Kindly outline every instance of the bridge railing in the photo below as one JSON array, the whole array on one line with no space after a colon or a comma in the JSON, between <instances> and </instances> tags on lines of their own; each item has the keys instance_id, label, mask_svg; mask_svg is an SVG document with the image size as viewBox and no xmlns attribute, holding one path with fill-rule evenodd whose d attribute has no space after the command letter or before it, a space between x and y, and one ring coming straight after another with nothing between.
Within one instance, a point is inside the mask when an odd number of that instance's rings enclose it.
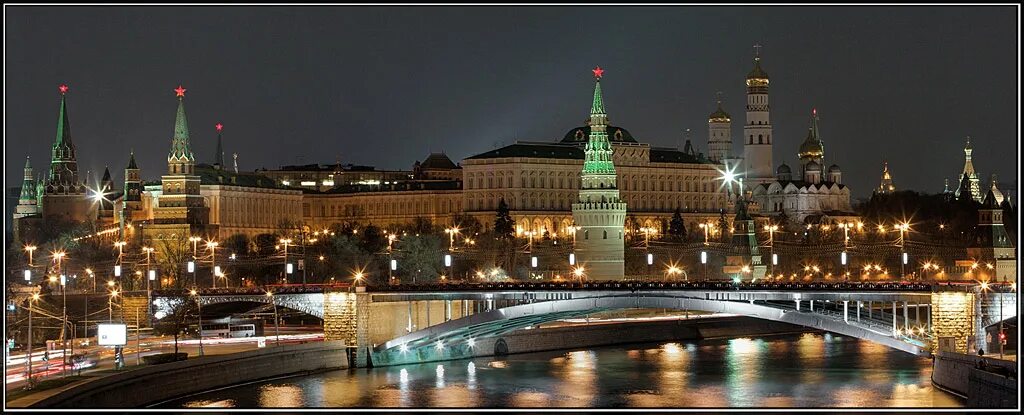
<instances>
[{"instance_id":1,"label":"bridge railing","mask_svg":"<svg viewBox=\"0 0 1024 415\"><path fill-rule=\"evenodd\" d=\"M518 290L536 291L589 290L633 291L638 290L726 290L749 291L777 290L818 291L897 291L928 292L936 290L944 290L948 287L926 282L744 282L735 282L731 280L710 280L706 281L580 281L519 282L515 281L474 283L464 282L420 284L401 284L369 287L367 291L380 292L402 292L471 291Z\"/></svg>"}]
</instances>

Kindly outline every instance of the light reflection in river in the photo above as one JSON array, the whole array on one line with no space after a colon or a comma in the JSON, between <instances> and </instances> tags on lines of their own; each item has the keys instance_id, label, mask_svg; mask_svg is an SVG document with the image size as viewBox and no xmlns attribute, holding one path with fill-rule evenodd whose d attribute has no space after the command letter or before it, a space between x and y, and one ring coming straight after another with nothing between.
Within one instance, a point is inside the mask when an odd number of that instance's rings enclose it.
<instances>
[{"instance_id":1,"label":"light reflection in river","mask_svg":"<svg viewBox=\"0 0 1024 415\"><path fill-rule=\"evenodd\" d=\"M537 353L394 367L328 372L220 390L169 403L164 407L228 407L247 408L270 407L730 407L961 407L961 403L930 385L930 361L872 343L836 335L802 334L599 348L578 351Z\"/></svg>"}]
</instances>

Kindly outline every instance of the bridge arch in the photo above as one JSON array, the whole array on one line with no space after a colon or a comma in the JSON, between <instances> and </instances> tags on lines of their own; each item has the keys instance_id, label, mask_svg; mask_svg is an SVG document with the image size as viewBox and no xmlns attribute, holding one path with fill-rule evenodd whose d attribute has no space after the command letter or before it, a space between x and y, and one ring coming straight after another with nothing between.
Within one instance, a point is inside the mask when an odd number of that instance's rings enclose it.
<instances>
[{"instance_id":1,"label":"bridge arch","mask_svg":"<svg viewBox=\"0 0 1024 415\"><path fill-rule=\"evenodd\" d=\"M200 302L203 306L230 303L247 303L268 304L273 303L280 307L303 313L324 320L324 309L323 305L324 293L298 293L296 294L277 294L273 296L245 294L239 295L217 295L199 296ZM192 301L192 297L178 296L154 296L154 317L161 318L161 313L169 314L178 302L187 300Z\"/></svg>"},{"instance_id":2,"label":"bridge arch","mask_svg":"<svg viewBox=\"0 0 1024 415\"><path fill-rule=\"evenodd\" d=\"M525 327L602 311L631 308L690 310L734 314L828 331L877 343L914 354L928 354L928 345L907 339L896 338L885 330L846 322L827 315L745 302L714 300L674 296L642 296L623 295L555 300L517 305L475 314L436 325L401 336L379 345L371 350L371 360L374 365L391 365L457 359L490 354L502 335Z\"/></svg>"}]
</instances>

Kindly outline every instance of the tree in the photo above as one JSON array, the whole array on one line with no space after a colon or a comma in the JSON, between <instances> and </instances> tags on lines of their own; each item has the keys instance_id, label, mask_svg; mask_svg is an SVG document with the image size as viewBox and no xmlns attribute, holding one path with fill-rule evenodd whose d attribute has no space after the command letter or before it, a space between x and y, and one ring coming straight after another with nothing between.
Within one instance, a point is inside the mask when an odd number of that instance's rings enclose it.
<instances>
[{"instance_id":1,"label":"tree","mask_svg":"<svg viewBox=\"0 0 1024 415\"><path fill-rule=\"evenodd\" d=\"M193 282L191 278L182 278L185 274L183 267L188 261L192 260L192 246L184 233L176 233L167 237L161 238L156 240L155 261L162 275L171 276L171 287L184 288L191 286Z\"/></svg>"},{"instance_id":2,"label":"tree","mask_svg":"<svg viewBox=\"0 0 1024 415\"><path fill-rule=\"evenodd\" d=\"M411 235L404 238L399 242L398 261L401 274L412 280L414 276L417 282L428 280L436 280L440 273L443 265L442 260L442 241L439 236L430 234L422 234L417 236Z\"/></svg>"},{"instance_id":3,"label":"tree","mask_svg":"<svg viewBox=\"0 0 1024 415\"><path fill-rule=\"evenodd\" d=\"M671 219L668 231L670 238L675 242L681 242L685 240L686 234L686 228L679 209L677 207Z\"/></svg>"},{"instance_id":4,"label":"tree","mask_svg":"<svg viewBox=\"0 0 1024 415\"><path fill-rule=\"evenodd\" d=\"M483 232L483 225L474 217L467 214L460 214L453 216L452 222L460 229L461 234L468 236L473 235L477 235Z\"/></svg>"},{"instance_id":5,"label":"tree","mask_svg":"<svg viewBox=\"0 0 1024 415\"><path fill-rule=\"evenodd\" d=\"M507 240L514 237L514 222L510 215L508 206L503 198L499 202L497 209L494 230L495 236L503 240Z\"/></svg>"},{"instance_id":6,"label":"tree","mask_svg":"<svg viewBox=\"0 0 1024 415\"><path fill-rule=\"evenodd\" d=\"M245 234L240 233L232 235L225 239L223 246L229 252L244 255L249 254L250 242L249 237Z\"/></svg>"},{"instance_id":7,"label":"tree","mask_svg":"<svg viewBox=\"0 0 1024 415\"><path fill-rule=\"evenodd\" d=\"M174 353L177 354L179 350L178 345L178 340L179 336L187 326L190 315L197 312L198 306L195 299L190 296L178 296L176 297L163 299L165 300L170 312L154 325L154 330L161 334L172 334L174 337Z\"/></svg>"},{"instance_id":8,"label":"tree","mask_svg":"<svg viewBox=\"0 0 1024 415\"><path fill-rule=\"evenodd\" d=\"M720 232L720 242L725 243L730 242L730 227L727 219L725 214L725 210L722 208L718 224L718 228Z\"/></svg>"}]
</instances>

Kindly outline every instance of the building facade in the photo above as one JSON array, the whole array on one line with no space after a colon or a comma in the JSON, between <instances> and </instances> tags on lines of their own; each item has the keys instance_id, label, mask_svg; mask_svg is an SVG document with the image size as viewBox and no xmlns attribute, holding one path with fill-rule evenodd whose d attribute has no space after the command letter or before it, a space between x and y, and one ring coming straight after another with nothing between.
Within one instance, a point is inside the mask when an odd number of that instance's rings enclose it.
<instances>
[{"instance_id":1,"label":"building facade","mask_svg":"<svg viewBox=\"0 0 1024 415\"><path fill-rule=\"evenodd\" d=\"M838 165L833 164L824 171L825 152L819 129L817 111L813 110L807 137L799 148L798 157L800 162L798 175L794 175L794 171L784 162L777 168L775 180L754 186L752 190L752 200L759 204L763 215L783 216L792 224L803 224L809 220L818 220L825 216L839 220L855 220L857 215L853 212L850 200L850 189L842 183L842 173Z\"/></svg>"}]
</instances>

